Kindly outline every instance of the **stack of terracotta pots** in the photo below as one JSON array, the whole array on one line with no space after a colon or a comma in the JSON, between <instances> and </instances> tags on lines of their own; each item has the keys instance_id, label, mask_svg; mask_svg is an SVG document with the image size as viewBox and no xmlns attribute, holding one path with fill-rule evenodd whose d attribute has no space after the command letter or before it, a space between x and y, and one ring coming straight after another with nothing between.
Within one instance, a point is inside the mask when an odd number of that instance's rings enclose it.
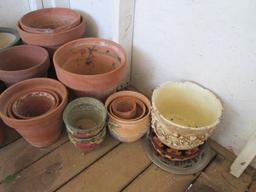
<instances>
[{"instance_id":1,"label":"stack of terracotta pots","mask_svg":"<svg viewBox=\"0 0 256 192\"><path fill-rule=\"evenodd\" d=\"M16 84L11 86L2 93L0 97L0 115L5 124L13 128L18 132L32 145L36 147L44 147L49 145L55 141L59 136L61 132L62 124L62 113L67 102L68 96L66 88L58 81L46 78L35 78L33 79L25 80Z\"/></svg>"},{"instance_id":2,"label":"stack of terracotta pots","mask_svg":"<svg viewBox=\"0 0 256 192\"><path fill-rule=\"evenodd\" d=\"M110 132L112 136L123 142L133 142L137 140L143 136L146 132L150 126L150 113L151 105L149 99L140 93L132 91L121 91L113 94L107 98L105 105L107 109L109 117L108 123L108 127Z\"/></svg>"},{"instance_id":3,"label":"stack of terracotta pots","mask_svg":"<svg viewBox=\"0 0 256 192\"><path fill-rule=\"evenodd\" d=\"M166 82L158 88L154 90L152 97L152 129L150 134L151 142L155 150L158 154L167 158L170 160L179 161L187 160L196 156L206 141L220 121L223 109L221 102L212 92L194 83L188 82Z\"/></svg>"},{"instance_id":4,"label":"stack of terracotta pots","mask_svg":"<svg viewBox=\"0 0 256 192\"><path fill-rule=\"evenodd\" d=\"M88 152L92 150L102 143L106 135L106 129L105 125L106 123L107 113L103 103L96 99L88 97L83 97L72 101L68 105L65 110L63 114L63 118L66 126L70 141L79 149L84 152Z\"/></svg>"},{"instance_id":5,"label":"stack of terracotta pots","mask_svg":"<svg viewBox=\"0 0 256 192\"><path fill-rule=\"evenodd\" d=\"M38 77L46 76L50 61L49 60L49 56L47 51L43 48L37 46L27 45L21 45L19 46L15 46L4 50L4 51L0 52L0 80L1 80L7 85L5 86L9 86L23 80Z\"/></svg>"},{"instance_id":6,"label":"stack of terracotta pots","mask_svg":"<svg viewBox=\"0 0 256 192\"><path fill-rule=\"evenodd\" d=\"M55 53L53 59L54 64L58 79L62 82L68 87L73 90L76 96L89 96L94 97L103 101L105 100L105 98L115 91L118 84L123 78L126 65L126 56L124 51L122 47L118 44L110 40L98 38L84 38L72 41L60 47Z\"/></svg>"},{"instance_id":7,"label":"stack of terracotta pots","mask_svg":"<svg viewBox=\"0 0 256 192\"><path fill-rule=\"evenodd\" d=\"M23 41L28 44L36 45L41 46L47 48L50 54L51 54L60 46L72 40L77 39L83 36L85 32L85 24L81 15L77 12L71 9L65 8L45 8L34 11L30 12L23 16L19 21L17 25L17 29Z\"/></svg>"}]
</instances>

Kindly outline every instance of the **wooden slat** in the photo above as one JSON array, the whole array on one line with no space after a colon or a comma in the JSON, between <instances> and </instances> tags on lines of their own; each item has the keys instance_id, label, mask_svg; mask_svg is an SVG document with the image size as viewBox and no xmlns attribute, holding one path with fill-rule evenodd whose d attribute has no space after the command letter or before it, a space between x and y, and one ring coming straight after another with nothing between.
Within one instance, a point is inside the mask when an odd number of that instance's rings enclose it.
<instances>
[{"instance_id":1,"label":"wooden slat","mask_svg":"<svg viewBox=\"0 0 256 192\"><path fill-rule=\"evenodd\" d=\"M42 158L27 168L21 171L11 183L2 183L0 186L0 191L11 191L26 192L30 191L37 192L42 192L53 191L66 182L71 178L77 175L81 171L110 150L117 145L119 142L109 137L108 137L102 146L91 152L86 155L75 149L72 143L68 142L62 145L54 151L46 156Z\"/></svg>"},{"instance_id":2,"label":"wooden slat","mask_svg":"<svg viewBox=\"0 0 256 192\"><path fill-rule=\"evenodd\" d=\"M90 167L64 186L57 191L61 192L79 191L98 192L115 192L121 190L139 174L151 163L145 155L141 141L138 141L134 143L124 143L120 145Z\"/></svg>"},{"instance_id":3,"label":"wooden slat","mask_svg":"<svg viewBox=\"0 0 256 192\"><path fill-rule=\"evenodd\" d=\"M68 141L67 135L63 133L60 139L49 147L43 149L39 149L34 147L29 144L23 139L19 139L0 150L0 181L2 181L7 176L16 174L18 172L28 166L42 157L59 146Z\"/></svg>"},{"instance_id":4,"label":"wooden slat","mask_svg":"<svg viewBox=\"0 0 256 192\"><path fill-rule=\"evenodd\" d=\"M226 159L222 156L221 155L217 155L217 156L213 162L209 165L205 171L205 173L211 182L213 183L220 188L221 191L226 192L239 192L246 191L252 180L252 176L245 173L238 179L233 176L229 173L229 169L231 164L231 162Z\"/></svg>"},{"instance_id":5,"label":"wooden slat","mask_svg":"<svg viewBox=\"0 0 256 192\"><path fill-rule=\"evenodd\" d=\"M4 124L0 118L0 126L3 127L5 136L4 142L1 144L0 145L0 149L13 142L21 137L15 130L15 129L9 127Z\"/></svg>"},{"instance_id":6,"label":"wooden slat","mask_svg":"<svg viewBox=\"0 0 256 192\"><path fill-rule=\"evenodd\" d=\"M197 174L191 175L178 175L172 174L162 170L155 165L153 164L144 172L134 181L125 189L122 191L127 192L139 192L143 191L152 192L168 192L172 191L179 192L184 192L185 190L192 181L192 180L196 178Z\"/></svg>"}]
</instances>

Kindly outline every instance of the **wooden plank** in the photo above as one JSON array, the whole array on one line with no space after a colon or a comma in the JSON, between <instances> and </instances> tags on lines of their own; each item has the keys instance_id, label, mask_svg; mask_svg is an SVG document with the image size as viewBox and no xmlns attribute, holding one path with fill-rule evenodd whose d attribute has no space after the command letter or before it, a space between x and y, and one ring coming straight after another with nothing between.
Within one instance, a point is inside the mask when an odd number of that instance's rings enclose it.
<instances>
[{"instance_id":1,"label":"wooden plank","mask_svg":"<svg viewBox=\"0 0 256 192\"><path fill-rule=\"evenodd\" d=\"M4 142L1 144L0 145L0 149L5 146L15 141L21 137L15 130L16 129L11 128L4 124L2 120L0 118L0 126L3 127L5 136Z\"/></svg>"},{"instance_id":2,"label":"wooden plank","mask_svg":"<svg viewBox=\"0 0 256 192\"><path fill-rule=\"evenodd\" d=\"M118 144L119 142L109 137L108 137L102 146L91 152L87 154L83 154L74 147L72 143L68 142L62 145L54 151L20 172L11 183L2 183L0 186L0 191L11 191L26 192L30 191L37 192L41 192L54 191L60 186L69 181L69 179L75 176L80 172L87 167L96 160L102 156Z\"/></svg>"},{"instance_id":3,"label":"wooden plank","mask_svg":"<svg viewBox=\"0 0 256 192\"><path fill-rule=\"evenodd\" d=\"M124 143L120 145L90 167L64 186L58 190L59 192L82 191L87 191L94 192L105 191L114 192L119 191L127 185L151 163L146 156L143 149L142 142L138 141L134 143Z\"/></svg>"},{"instance_id":4,"label":"wooden plank","mask_svg":"<svg viewBox=\"0 0 256 192\"><path fill-rule=\"evenodd\" d=\"M196 174L192 175L178 175L172 174L162 170L155 165L153 164L144 172L134 181L126 188L122 191L127 192L139 192L143 191L152 192L168 192L172 191L179 192L184 192L187 188L190 183L195 179L197 175Z\"/></svg>"},{"instance_id":5,"label":"wooden plank","mask_svg":"<svg viewBox=\"0 0 256 192\"><path fill-rule=\"evenodd\" d=\"M29 144L23 139L19 139L16 141L0 150L0 181L1 181L8 176L16 174L18 172L31 164L58 147L59 146L68 141L67 135L63 133L63 134L59 140L50 146L46 148L40 149L34 147Z\"/></svg>"},{"instance_id":6,"label":"wooden plank","mask_svg":"<svg viewBox=\"0 0 256 192\"><path fill-rule=\"evenodd\" d=\"M245 146L238 156L232 164L230 168L230 173L236 177L240 177L240 176L249 165L256 155L256 147L255 149L256 141L256 132L254 132L247 142Z\"/></svg>"},{"instance_id":7,"label":"wooden plank","mask_svg":"<svg viewBox=\"0 0 256 192\"><path fill-rule=\"evenodd\" d=\"M239 179L234 177L234 176L229 173L229 168L231 164L231 161L226 160L223 156L219 155L217 155L214 161L209 165L205 171L205 173L211 182L213 183L220 188L221 191L226 192L237 192L246 191L252 180L252 178L250 174L244 173Z\"/></svg>"}]
</instances>

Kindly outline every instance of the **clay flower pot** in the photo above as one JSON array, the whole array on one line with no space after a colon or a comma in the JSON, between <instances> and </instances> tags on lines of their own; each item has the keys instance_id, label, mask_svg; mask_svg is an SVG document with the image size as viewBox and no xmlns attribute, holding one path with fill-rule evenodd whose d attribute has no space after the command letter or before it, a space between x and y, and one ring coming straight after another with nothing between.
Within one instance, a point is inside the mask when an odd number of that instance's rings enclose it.
<instances>
[{"instance_id":1,"label":"clay flower pot","mask_svg":"<svg viewBox=\"0 0 256 192\"><path fill-rule=\"evenodd\" d=\"M136 114L136 103L135 99L134 99L130 97L120 97L122 98L118 98L112 102L110 107L112 108L114 114L119 117L125 119L129 119L133 118Z\"/></svg>"},{"instance_id":2,"label":"clay flower pot","mask_svg":"<svg viewBox=\"0 0 256 192\"><path fill-rule=\"evenodd\" d=\"M113 136L119 140L123 142L133 142L137 140L143 136L146 132L150 126L150 113L151 105L149 99L140 93L132 91L121 91L115 93L108 97L105 103L105 107L107 108L109 117L108 123L108 127L111 134ZM121 97L133 97L134 99L138 99L145 104L146 108L146 111L143 116L139 119L134 120L132 119L125 119L115 118L110 111L110 107L109 105L116 99Z\"/></svg>"},{"instance_id":3,"label":"clay flower pot","mask_svg":"<svg viewBox=\"0 0 256 192\"><path fill-rule=\"evenodd\" d=\"M26 14L21 18L19 22L22 29L28 32L33 33L54 33L68 29L69 29L78 25L81 21L81 17L79 13L71 9L67 8L43 8L45 9L41 9L30 12Z\"/></svg>"},{"instance_id":4,"label":"clay flower pot","mask_svg":"<svg viewBox=\"0 0 256 192\"><path fill-rule=\"evenodd\" d=\"M0 51L2 51L7 48L9 48L15 45L17 45L20 41L20 37L18 33L15 29L10 28L0 27Z\"/></svg>"},{"instance_id":5,"label":"clay flower pot","mask_svg":"<svg viewBox=\"0 0 256 192\"><path fill-rule=\"evenodd\" d=\"M18 46L12 47L1 52L0 53L0 80L2 80L8 86L23 80L32 78L37 77L46 76L48 68L49 68L49 57L47 51L43 48L35 46L27 45L22 45Z\"/></svg>"},{"instance_id":6,"label":"clay flower pot","mask_svg":"<svg viewBox=\"0 0 256 192\"><path fill-rule=\"evenodd\" d=\"M85 24L82 18L81 17L81 22L76 26L63 30L53 33L33 33L23 30L19 24L17 24L17 29L19 33L21 38L25 43L35 45L46 47L54 47L58 45L61 45L70 41L80 38L84 35L85 31Z\"/></svg>"},{"instance_id":7,"label":"clay flower pot","mask_svg":"<svg viewBox=\"0 0 256 192\"><path fill-rule=\"evenodd\" d=\"M35 92L30 92L17 99L12 106L12 112L16 118L25 119L31 118L42 115L55 108L56 106L56 100L54 96L46 92L40 91L33 91Z\"/></svg>"},{"instance_id":8,"label":"clay flower pot","mask_svg":"<svg viewBox=\"0 0 256 192\"><path fill-rule=\"evenodd\" d=\"M62 113L67 102L68 97L66 88L58 81L46 78L35 78L33 79L25 80L10 87L1 94L0 99L0 115L5 124L13 128L18 132L32 145L36 147L44 147L49 145L55 141L59 136L61 132L62 126ZM17 98L16 94L19 93L22 95L28 93L33 92L40 89L45 90L54 90L60 98L59 105L53 109L45 113L38 116L27 119L17 119L9 116L7 112L13 102L14 103Z\"/></svg>"},{"instance_id":9,"label":"clay flower pot","mask_svg":"<svg viewBox=\"0 0 256 192\"><path fill-rule=\"evenodd\" d=\"M112 106L114 102L110 103L109 107L108 108L109 113L114 117L117 119L122 120L131 120L133 121L141 119L145 114L147 112L147 108L145 104L139 99L135 98L133 98L135 102L136 105L135 110L135 115L134 113L133 117L129 118L124 118L119 114L115 114L113 111L113 106ZM120 98L116 98L117 101ZM124 97L119 97L122 98Z\"/></svg>"},{"instance_id":10,"label":"clay flower pot","mask_svg":"<svg viewBox=\"0 0 256 192\"><path fill-rule=\"evenodd\" d=\"M98 100L93 98L87 97L82 97L84 98L79 98L69 103L64 111L63 116L64 121L67 129L70 134L75 137L80 138L88 138L92 137L96 135L105 127L107 115L107 112L104 105Z\"/></svg>"},{"instance_id":11,"label":"clay flower pot","mask_svg":"<svg viewBox=\"0 0 256 192\"><path fill-rule=\"evenodd\" d=\"M126 56L124 51L122 47L118 44L110 40L103 39L99 38L85 38L81 39L78 39L63 45L56 51L54 55L53 60L57 75L58 79L71 89L74 90L77 96L91 96L103 100L110 94L115 91L117 85L121 80L123 78L126 65Z\"/></svg>"},{"instance_id":12,"label":"clay flower pot","mask_svg":"<svg viewBox=\"0 0 256 192\"><path fill-rule=\"evenodd\" d=\"M98 134L92 137L88 138L79 138L75 137L70 134L68 134L70 140L74 145L77 148L83 152L87 152L91 151L101 144L104 140L106 136L106 128L104 127Z\"/></svg>"},{"instance_id":13,"label":"clay flower pot","mask_svg":"<svg viewBox=\"0 0 256 192\"><path fill-rule=\"evenodd\" d=\"M207 138L211 135L212 132L219 123L222 115L223 107L219 99L210 91L192 82L166 82L158 88L154 90L152 97L152 126L156 134L161 141L163 143L171 148L184 150L191 149L203 144Z\"/></svg>"}]
</instances>

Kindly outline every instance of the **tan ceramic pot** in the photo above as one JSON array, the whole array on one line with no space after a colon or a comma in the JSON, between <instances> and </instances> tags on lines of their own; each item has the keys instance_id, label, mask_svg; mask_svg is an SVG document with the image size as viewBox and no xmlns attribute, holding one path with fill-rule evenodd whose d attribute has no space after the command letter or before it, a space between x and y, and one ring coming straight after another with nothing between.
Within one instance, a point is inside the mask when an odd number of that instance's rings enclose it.
<instances>
[{"instance_id":1,"label":"tan ceramic pot","mask_svg":"<svg viewBox=\"0 0 256 192\"><path fill-rule=\"evenodd\" d=\"M110 108L112 109L114 114L119 117L123 119L132 119L136 114L136 102L134 98L130 97L121 97L116 99L110 104Z\"/></svg>"},{"instance_id":2,"label":"tan ceramic pot","mask_svg":"<svg viewBox=\"0 0 256 192\"><path fill-rule=\"evenodd\" d=\"M33 33L54 33L69 29L78 25L81 21L81 17L79 13L71 9L67 8L43 8L45 9L41 9L30 12L26 14L21 18L19 22L22 29L28 32Z\"/></svg>"},{"instance_id":3,"label":"tan ceramic pot","mask_svg":"<svg viewBox=\"0 0 256 192\"><path fill-rule=\"evenodd\" d=\"M58 79L71 89L74 90L77 96L88 96L95 97L101 100L103 100L115 90L117 85L121 80L123 78L127 60L125 53L122 47L118 44L110 40L98 38L82 38L65 44L58 49L55 53L53 59L54 64Z\"/></svg>"},{"instance_id":4,"label":"tan ceramic pot","mask_svg":"<svg viewBox=\"0 0 256 192\"><path fill-rule=\"evenodd\" d=\"M17 29L19 33L21 38L25 43L33 45L37 45L45 47L52 47L63 44L76 39L80 38L84 35L85 31L85 24L83 20L84 19L81 19L81 23L74 27L68 29L53 33L31 33L23 30L19 24L17 24Z\"/></svg>"},{"instance_id":5,"label":"tan ceramic pot","mask_svg":"<svg viewBox=\"0 0 256 192\"><path fill-rule=\"evenodd\" d=\"M163 143L171 148L185 150L194 148L200 145L202 145L219 123L222 115L223 108L220 101L211 91L191 82L166 82L156 89L154 91L152 97L152 126L156 134L161 141Z\"/></svg>"},{"instance_id":6,"label":"tan ceramic pot","mask_svg":"<svg viewBox=\"0 0 256 192\"><path fill-rule=\"evenodd\" d=\"M35 79L25 80L10 87L1 94L0 99L0 115L5 124L15 129L32 145L38 147L44 147L49 145L55 141L59 136L61 132L62 128L62 113L67 102L68 97L66 88L58 81L46 78L33 78ZM44 90L48 89L53 90L59 95L60 102L58 106L51 110L45 113L35 117L27 119L17 119L13 117L9 116L7 112L10 105L14 102L16 97L16 93L22 92L24 94L35 91L40 89ZM36 104L35 107L39 107Z\"/></svg>"},{"instance_id":7,"label":"tan ceramic pot","mask_svg":"<svg viewBox=\"0 0 256 192\"><path fill-rule=\"evenodd\" d=\"M111 134L113 136L123 142L133 142L137 140L143 136L150 126L150 110L151 106L150 102L147 97L146 97L140 93L132 91L121 91L115 93L108 97L105 103L105 105L108 111L109 118L108 123L108 127ZM110 113L109 108L110 103L114 101L116 99L122 97L128 97L133 97L140 100L145 104L146 108L146 112L140 119L134 120L121 119L117 118Z\"/></svg>"},{"instance_id":8,"label":"tan ceramic pot","mask_svg":"<svg viewBox=\"0 0 256 192\"><path fill-rule=\"evenodd\" d=\"M46 50L43 48L37 46L27 45L21 45L19 46L15 46L0 52L0 80L1 80L8 86L23 80L32 78L45 76L47 75L47 71L49 67L49 56Z\"/></svg>"}]
</instances>

